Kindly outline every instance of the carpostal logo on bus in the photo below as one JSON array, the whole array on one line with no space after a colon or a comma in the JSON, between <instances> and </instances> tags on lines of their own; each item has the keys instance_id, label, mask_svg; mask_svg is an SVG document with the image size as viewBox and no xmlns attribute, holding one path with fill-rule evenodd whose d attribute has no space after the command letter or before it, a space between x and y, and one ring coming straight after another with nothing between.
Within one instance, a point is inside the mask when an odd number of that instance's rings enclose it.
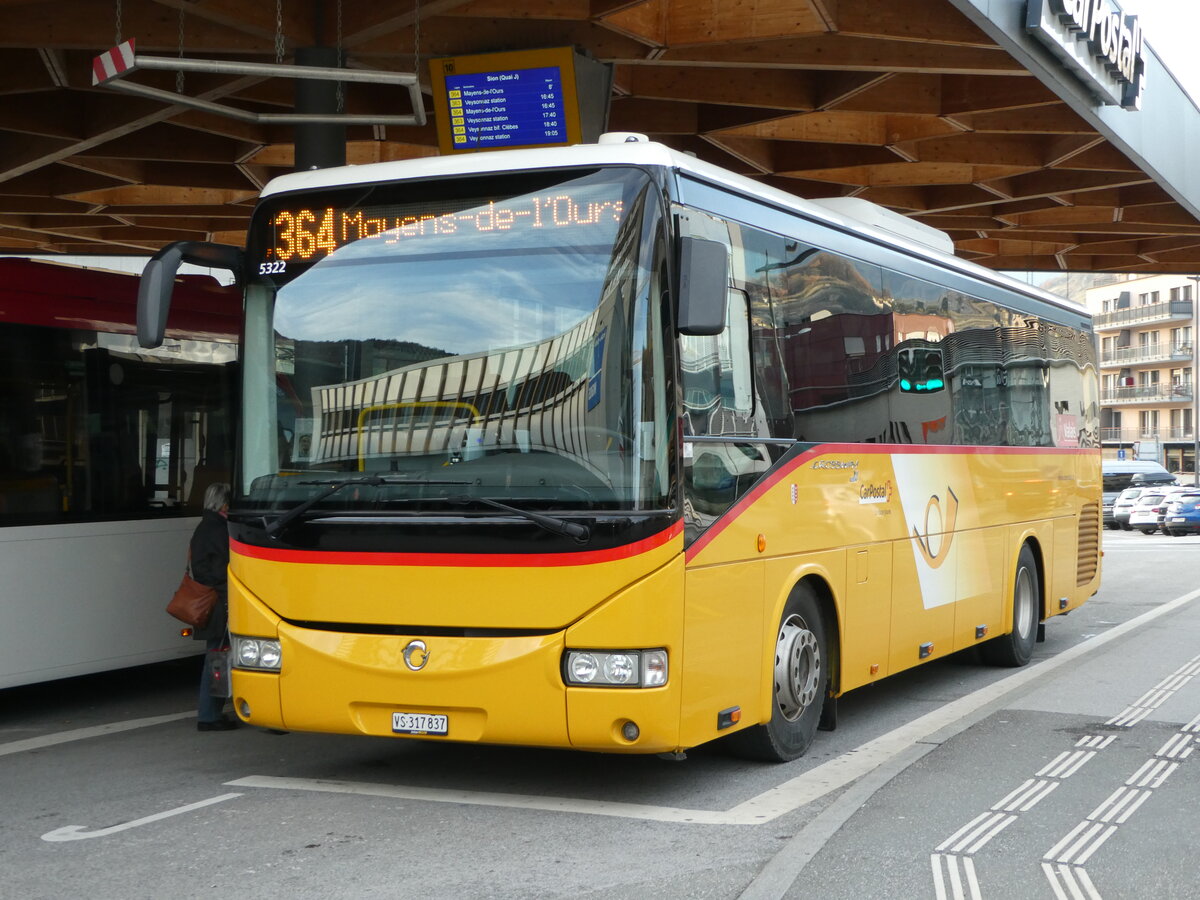
<instances>
[{"instance_id":1,"label":"carpostal logo on bus","mask_svg":"<svg viewBox=\"0 0 1200 900\"><path fill-rule=\"evenodd\" d=\"M1028 0L1026 29L1049 48L1085 81L1090 83L1104 101L1131 111L1140 110L1144 81L1145 65L1143 32L1137 15L1127 15L1110 0Z\"/></svg>"},{"instance_id":2,"label":"carpostal logo on bus","mask_svg":"<svg viewBox=\"0 0 1200 900\"><path fill-rule=\"evenodd\" d=\"M859 489L859 505L874 504L884 504L889 503L894 492L893 481L889 480L882 484L862 484Z\"/></svg>"}]
</instances>

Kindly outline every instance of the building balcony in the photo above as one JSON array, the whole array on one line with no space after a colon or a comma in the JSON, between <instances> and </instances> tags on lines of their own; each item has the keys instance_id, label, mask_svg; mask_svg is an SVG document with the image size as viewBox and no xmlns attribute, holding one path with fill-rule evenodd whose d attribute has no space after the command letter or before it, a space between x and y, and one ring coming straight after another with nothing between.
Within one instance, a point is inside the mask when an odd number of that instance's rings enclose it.
<instances>
[{"instance_id":1,"label":"building balcony","mask_svg":"<svg viewBox=\"0 0 1200 900\"><path fill-rule=\"evenodd\" d=\"M1140 346L1123 347L1101 354L1100 365L1108 368L1191 361L1193 352L1191 344L1161 345L1156 344L1144 347Z\"/></svg>"},{"instance_id":2,"label":"building balcony","mask_svg":"<svg viewBox=\"0 0 1200 900\"><path fill-rule=\"evenodd\" d=\"M1191 404L1193 397L1192 385L1173 385L1134 386L1118 388L1114 390L1101 391L1100 404L1110 406L1123 405L1172 404L1176 405Z\"/></svg>"},{"instance_id":3,"label":"building balcony","mask_svg":"<svg viewBox=\"0 0 1200 900\"><path fill-rule=\"evenodd\" d=\"M1114 330L1148 324L1160 324L1164 322L1190 320L1193 316L1193 304L1191 300L1175 300L1127 308L1097 315L1093 319L1093 327L1096 332Z\"/></svg>"},{"instance_id":4,"label":"building balcony","mask_svg":"<svg viewBox=\"0 0 1200 900\"><path fill-rule=\"evenodd\" d=\"M1195 438L1193 429L1189 428L1174 427L1145 430L1135 426L1125 427L1101 427L1100 434L1102 443L1133 444L1140 441L1157 441L1161 443L1172 442L1192 442Z\"/></svg>"}]
</instances>

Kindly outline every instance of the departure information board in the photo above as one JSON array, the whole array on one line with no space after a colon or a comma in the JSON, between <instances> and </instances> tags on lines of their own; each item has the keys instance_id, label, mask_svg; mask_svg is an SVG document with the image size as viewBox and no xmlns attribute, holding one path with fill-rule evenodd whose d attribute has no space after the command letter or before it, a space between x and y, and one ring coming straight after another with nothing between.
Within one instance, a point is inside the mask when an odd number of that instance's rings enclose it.
<instances>
[{"instance_id":1,"label":"departure information board","mask_svg":"<svg viewBox=\"0 0 1200 900\"><path fill-rule=\"evenodd\" d=\"M575 54L571 47L434 59L430 64L439 147L443 154L498 149L563 146L582 142Z\"/></svg>"},{"instance_id":2,"label":"departure information board","mask_svg":"<svg viewBox=\"0 0 1200 900\"><path fill-rule=\"evenodd\" d=\"M460 149L567 144L561 72L557 66L447 76L445 80L452 143L455 149Z\"/></svg>"}]
</instances>

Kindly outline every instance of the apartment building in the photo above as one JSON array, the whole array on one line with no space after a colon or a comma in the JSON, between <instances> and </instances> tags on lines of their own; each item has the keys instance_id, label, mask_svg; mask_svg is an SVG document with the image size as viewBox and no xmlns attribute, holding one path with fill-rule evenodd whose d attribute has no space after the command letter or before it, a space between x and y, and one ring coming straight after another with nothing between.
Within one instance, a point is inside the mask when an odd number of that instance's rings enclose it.
<instances>
[{"instance_id":1,"label":"apartment building","mask_svg":"<svg viewBox=\"0 0 1200 900\"><path fill-rule=\"evenodd\" d=\"M1200 276L1155 275L1151 276L1121 276L1085 291L1086 302L1093 315L1099 354L1101 381L1101 437L1106 457L1117 456L1122 449L1128 457L1155 458L1173 472L1195 474L1197 405L1195 326L1195 304Z\"/></svg>"}]
</instances>

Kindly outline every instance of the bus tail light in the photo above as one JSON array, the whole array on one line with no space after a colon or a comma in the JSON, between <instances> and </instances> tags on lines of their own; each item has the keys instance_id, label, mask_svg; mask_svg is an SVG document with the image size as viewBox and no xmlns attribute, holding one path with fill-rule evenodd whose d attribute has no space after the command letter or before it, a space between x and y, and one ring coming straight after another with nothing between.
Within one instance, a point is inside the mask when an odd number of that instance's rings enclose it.
<instances>
[{"instance_id":1,"label":"bus tail light","mask_svg":"<svg viewBox=\"0 0 1200 900\"><path fill-rule=\"evenodd\" d=\"M278 640L231 635L232 664L233 668L278 672L281 667L281 646Z\"/></svg>"},{"instance_id":2,"label":"bus tail light","mask_svg":"<svg viewBox=\"0 0 1200 900\"><path fill-rule=\"evenodd\" d=\"M564 672L564 679L568 685L605 687L657 687L665 685L668 679L668 655L665 649L618 651L567 650Z\"/></svg>"}]
</instances>

